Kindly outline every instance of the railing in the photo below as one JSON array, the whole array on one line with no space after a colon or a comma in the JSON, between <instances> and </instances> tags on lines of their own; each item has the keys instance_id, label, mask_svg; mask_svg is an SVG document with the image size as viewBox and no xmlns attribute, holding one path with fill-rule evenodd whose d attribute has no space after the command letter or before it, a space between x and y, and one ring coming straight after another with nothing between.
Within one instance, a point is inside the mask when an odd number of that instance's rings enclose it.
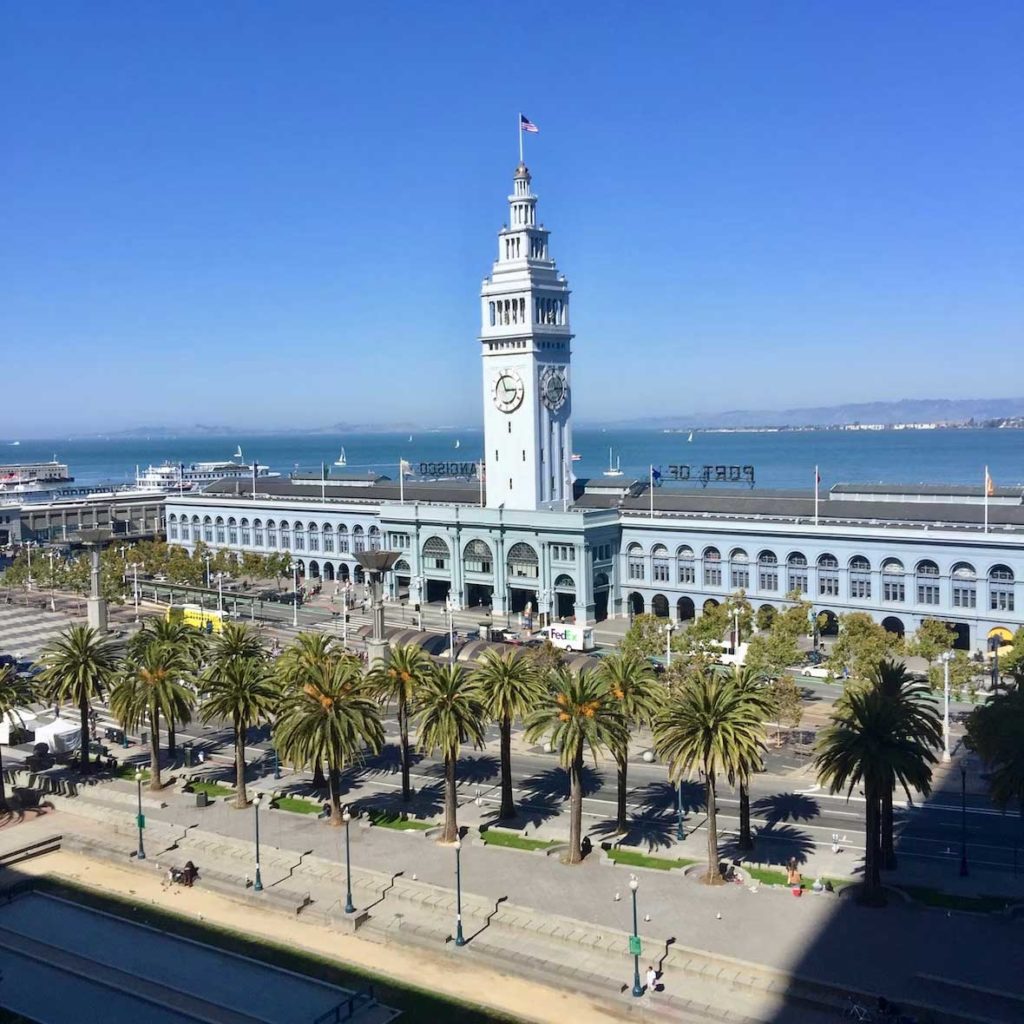
<instances>
[{"instance_id":1,"label":"railing","mask_svg":"<svg viewBox=\"0 0 1024 1024\"><path fill-rule=\"evenodd\" d=\"M372 1005L376 1002L372 986L368 986L366 990L352 993L342 1002L314 1020L311 1024L337 1024L351 1019L354 1013L363 1008Z\"/></svg>"}]
</instances>

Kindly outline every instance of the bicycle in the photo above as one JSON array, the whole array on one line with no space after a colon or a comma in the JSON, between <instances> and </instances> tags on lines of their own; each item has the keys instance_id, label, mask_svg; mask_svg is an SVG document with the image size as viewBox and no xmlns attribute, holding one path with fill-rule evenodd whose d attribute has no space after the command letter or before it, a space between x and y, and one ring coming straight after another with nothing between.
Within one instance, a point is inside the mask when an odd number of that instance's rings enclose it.
<instances>
[{"instance_id":1,"label":"bicycle","mask_svg":"<svg viewBox=\"0 0 1024 1024\"><path fill-rule=\"evenodd\" d=\"M843 1015L850 1019L860 1022L873 1022L876 1018L874 1011L867 1007L857 1002L852 997L847 999L847 1005Z\"/></svg>"}]
</instances>

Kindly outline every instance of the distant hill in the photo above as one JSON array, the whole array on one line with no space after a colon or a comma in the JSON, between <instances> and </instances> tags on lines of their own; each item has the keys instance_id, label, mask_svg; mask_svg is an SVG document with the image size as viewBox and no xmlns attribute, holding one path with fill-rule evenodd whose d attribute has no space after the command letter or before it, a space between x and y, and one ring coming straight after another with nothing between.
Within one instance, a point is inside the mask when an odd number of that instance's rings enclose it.
<instances>
[{"instance_id":1,"label":"distant hill","mask_svg":"<svg viewBox=\"0 0 1024 1024\"><path fill-rule=\"evenodd\" d=\"M941 423L965 423L972 421L980 425L988 421L1024 416L1024 397L997 399L912 399L778 410L734 410L717 413L699 413L644 417L618 421L614 425L622 427L670 429L695 428L786 426L790 427L835 426L850 424Z\"/></svg>"}]
</instances>

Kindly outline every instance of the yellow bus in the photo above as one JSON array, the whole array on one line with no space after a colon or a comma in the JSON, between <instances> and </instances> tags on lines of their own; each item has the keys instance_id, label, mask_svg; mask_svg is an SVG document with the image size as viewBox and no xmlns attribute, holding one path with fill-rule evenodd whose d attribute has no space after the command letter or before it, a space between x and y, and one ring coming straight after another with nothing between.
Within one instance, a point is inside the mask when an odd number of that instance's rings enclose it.
<instances>
[{"instance_id":1,"label":"yellow bus","mask_svg":"<svg viewBox=\"0 0 1024 1024\"><path fill-rule=\"evenodd\" d=\"M169 622L182 622L207 633L219 633L223 631L224 620L222 612L214 610L207 610L196 604L187 604L179 605L171 604L167 610L165 618Z\"/></svg>"}]
</instances>

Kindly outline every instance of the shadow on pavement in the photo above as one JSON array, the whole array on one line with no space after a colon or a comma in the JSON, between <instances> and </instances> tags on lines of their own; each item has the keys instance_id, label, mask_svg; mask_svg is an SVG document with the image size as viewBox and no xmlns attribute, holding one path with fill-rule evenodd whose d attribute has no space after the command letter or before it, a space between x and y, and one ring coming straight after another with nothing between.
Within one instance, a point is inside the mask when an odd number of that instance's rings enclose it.
<instances>
[{"instance_id":1,"label":"shadow on pavement","mask_svg":"<svg viewBox=\"0 0 1024 1024\"><path fill-rule=\"evenodd\" d=\"M525 793L525 799L532 803L555 799L568 800L570 793L569 773L561 767L553 767L526 778L520 784L520 789ZM591 796L600 789L604 779L603 774L584 764L581 774L583 797Z\"/></svg>"},{"instance_id":2,"label":"shadow on pavement","mask_svg":"<svg viewBox=\"0 0 1024 1024\"><path fill-rule=\"evenodd\" d=\"M669 814L633 816L629 818L627 830L615 845L626 847L646 847L648 852L672 846L676 840L677 816ZM620 837L614 819L606 819L591 827L587 833L593 840L598 842L613 836Z\"/></svg>"},{"instance_id":3,"label":"shadow on pavement","mask_svg":"<svg viewBox=\"0 0 1024 1024\"><path fill-rule=\"evenodd\" d=\"M684 815L704 810L705 806L705 788L699 783L692 781L683 781L678 787L666 781L659 781L649 783L632 791L633 801L641 804L641 814L659 814L678 810L681 790L681 801Z\"/></svg>"},{"instance_id":4,"label":"shadow on pavement","mask_svg":"<svg viewBox=\"0 0 1024 1024\"><path fill-rule=\"evenodd\" d=\"M818 801L805 795L791 792L781 792L755 800L751 805L751 815L766 818L769 827L773 827L782 822L809 821L819 816L821 809Z\"/></svg>"}]
</instances>

